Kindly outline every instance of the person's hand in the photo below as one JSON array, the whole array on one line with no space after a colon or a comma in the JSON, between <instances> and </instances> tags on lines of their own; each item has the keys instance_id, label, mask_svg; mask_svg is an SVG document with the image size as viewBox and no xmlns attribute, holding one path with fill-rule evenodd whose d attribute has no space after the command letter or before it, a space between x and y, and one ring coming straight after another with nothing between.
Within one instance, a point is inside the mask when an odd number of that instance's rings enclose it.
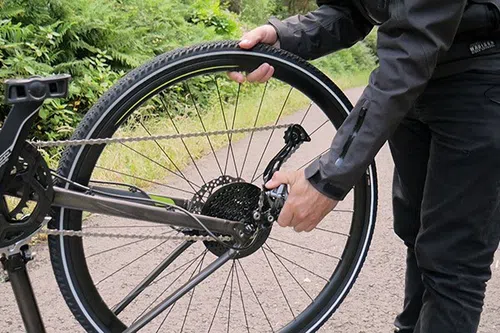
<instances>
[{"instance_id":1,"label":"person's hand","mask_svg":"<svg viewBox=\"0 0 500 333\"><path fill-rule=\"evenodd\" d=\"M329 212L333 210L337 205L338 201L328 198L313 187L305 177L303 169L298 171L279 171L275 173L270 181L265 184L266 188L271 189L275 188L282 184L288 184L289 195L282 209L277 222L281 227L293 227L295 231L300 232L304 231L309 232L313 230Z\"/></svg>"},{"instance_id":2,"label":"person's hand","mask_svg":"<svg viewBox=\"0 0 500 333\"><path fill-rule=\"evenodd\" d=\"M271 25L263 25L252 30L244 34L239 44L240 47L244 49L250 49L259 43L263 43L272 45L277 42L278 38L276 31ZM239 72L229 72L228 75L230 79L243 84L245 81L252 82L258 82L263 83L270 79L274 73L274 68L267 63L264 63L246 76Z\"/></svg>"}]
</instances>

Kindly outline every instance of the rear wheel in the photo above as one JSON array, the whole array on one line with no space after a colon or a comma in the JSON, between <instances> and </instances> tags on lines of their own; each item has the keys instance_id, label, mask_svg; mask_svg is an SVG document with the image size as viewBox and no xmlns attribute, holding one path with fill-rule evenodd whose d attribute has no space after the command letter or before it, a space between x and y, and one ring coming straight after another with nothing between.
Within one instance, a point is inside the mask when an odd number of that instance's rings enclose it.
<instances>
[{"instance_id":1,"label":"rear wheel","mask_svg":"<svg viewBox=\"0 0 500 333\"><path fill-rule=\"evenodd\" d=\"M239 49L235 42L218 42L191 47L162 55L130 73L101 98L79 125L73 139L82 139L222 131L251 128L241 133L197 136L188 138L73 147L66 150L59 169L61 175L83 185L120 183L135 191L139 189L153 199L170 203L181 200L191 212L235 220L247 218L255 207L262 183L262 174L268 163L283 146L284 126L267 130L257 130L269 125L300 124L312 139L301 146L281 169L301 169L328 151L331 140L352 106L344 95L328 78L306 62L284 51L261 45L249 51ZM193 289L149 321L141 332L312 332L319 328L338 307L352 286L363 264L374 228L377 198L375 165L372 164L347 197L310 233L299 233L276 226L260 236L256 246L217 269ZM53 268L62 293L75 316L88 332L122 332L163 301L227 251L219 243L113 238L109 240L50 236L49 241ZM61 208L50 226L61 230L78 230L124 234L166 235L183 233L166 225L83 213ZM239 84L227 79L227 70L250 71L265 62L275 67L275 76L266 84Z\"/></svg>"}]
</instances>

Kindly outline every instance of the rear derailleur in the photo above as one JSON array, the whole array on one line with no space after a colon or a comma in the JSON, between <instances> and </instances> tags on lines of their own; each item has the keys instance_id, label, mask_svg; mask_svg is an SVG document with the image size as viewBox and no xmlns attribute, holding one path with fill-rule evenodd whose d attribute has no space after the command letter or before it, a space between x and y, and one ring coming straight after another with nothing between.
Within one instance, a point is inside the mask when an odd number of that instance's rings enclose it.
<instances>
[{"instance_id":1,"label":"rear derailleur","mask_svg":"<svg viewBox=\"0 0 500 333\"><path fill-rule=\"evenodd\" d=\"M288 186L285 184L281 184L275 189L269 190L263 185L261 194L259 199L258 208L253 213L253 220L257 223L266 227L270 226L277 220L283 206L288 197ZM301 125L296 124L291 126L286 130L284 135L285 145L270 162L263 173L263 184L266 184L281 167L300 146L304 142L309 142L311 139L305 130Z\"/></svg>"}]
</instances>

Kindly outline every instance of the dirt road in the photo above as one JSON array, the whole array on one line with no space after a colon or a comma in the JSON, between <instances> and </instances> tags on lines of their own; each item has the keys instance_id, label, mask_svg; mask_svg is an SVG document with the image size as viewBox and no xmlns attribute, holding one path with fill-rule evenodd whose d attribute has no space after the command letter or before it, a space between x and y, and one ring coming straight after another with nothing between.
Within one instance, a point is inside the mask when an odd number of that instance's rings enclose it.
<instances>
[{"instance_id":1,"label":"dirt road","mask_svg":"<svg viewBox=\"0 0 500 333\"><path fill-rule=\"evenodd\" d=\"M384 147L376 159L378 169L379 195L378 215L375 233L368 256L357 282L344 302L334 315L319 332L392 332L392 322L402 303L404 267L404 247L393 232L390 194L391 190L391 178L393 166L387 147ZM37 259L29 264L29 271L48 332L83 332L82 328L77 324L61 296L54 279L46 245L36 247ZM497 301L500 297L500 288L499 261L495 260L493 266L493 278L489 283L485 308L479 332L492 333L500 331L500 306ZM0 286L0 332L5 333L25 332L9 284L3 282ZM356 101L362 89L354 89L347 92L350 99ZM279 317L279 311L270 314ZM236 329L230 331L240 332Z\"/></svg>"}]
</instances>

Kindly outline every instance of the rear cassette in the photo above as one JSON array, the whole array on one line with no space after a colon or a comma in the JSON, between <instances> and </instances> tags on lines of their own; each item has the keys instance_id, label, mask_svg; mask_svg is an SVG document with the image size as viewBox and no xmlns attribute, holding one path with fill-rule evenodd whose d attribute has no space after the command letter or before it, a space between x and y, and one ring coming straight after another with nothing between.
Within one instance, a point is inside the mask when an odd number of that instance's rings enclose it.
<instances>
[{"instance_id":1,"label":"rear cassette","mask_svg":"<svg viewBox=\"0 0 500 333\"><path fill-rule=\"evenodd\" d=\"M236 258L243 258L257 251L265 242L271 231L271 226L267 227L255 227L253 219L253 212L258 207L261 190L259 187L249 183L233 183L224 186L217 190L209 197L204 206L201 213L204 215L221 218L233 221L241 221L247 223L247 227L251 229L254 233L251 238L250 246L247 249L248 244L242 244L245 249L240 251ZM204 242L207 249L215 255L220 256L229 249L218 242ZM232 240L226 244L232 247L236 245Z\"/></svg>"}]
</instances>

